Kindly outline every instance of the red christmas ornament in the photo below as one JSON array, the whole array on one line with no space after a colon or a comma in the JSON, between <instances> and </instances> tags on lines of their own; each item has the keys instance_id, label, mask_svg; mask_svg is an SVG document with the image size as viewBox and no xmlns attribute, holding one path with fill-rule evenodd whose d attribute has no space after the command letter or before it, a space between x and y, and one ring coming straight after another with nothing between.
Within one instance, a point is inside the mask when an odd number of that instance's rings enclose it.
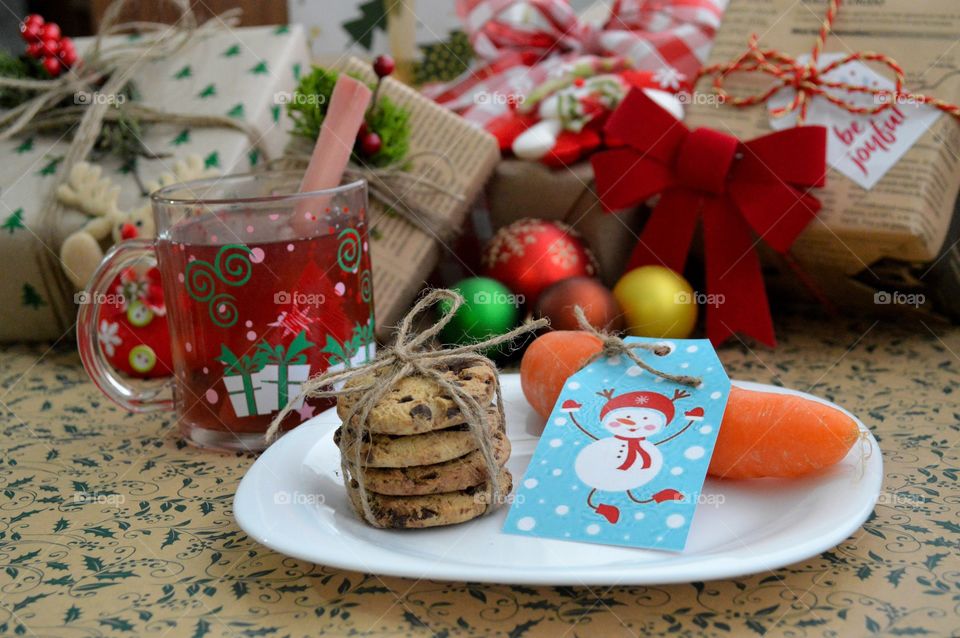
<instances>
[{"instance_id":1,"label":"red christmas ornament","mask_svg":"<svg viewBox=\"0 0 960 638\"><path fill-rule=\"evenodd\" d=\"M523 298L523 303L534 304L542 291L555 282L578 276L594 276L597 270L596 260L580 235L570 226L562 222L533 219L521 219L499 230L486 247L483 255L484 275L497 279Z\"/></svg>"}]
</instances>

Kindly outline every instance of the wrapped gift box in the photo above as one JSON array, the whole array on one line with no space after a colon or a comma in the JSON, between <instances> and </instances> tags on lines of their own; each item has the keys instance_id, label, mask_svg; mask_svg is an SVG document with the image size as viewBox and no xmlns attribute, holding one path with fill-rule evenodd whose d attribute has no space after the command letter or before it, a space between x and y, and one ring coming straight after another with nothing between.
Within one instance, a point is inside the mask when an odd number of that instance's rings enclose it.
<instances>
[{"instance_id":1,"label":"wrapped gift box","mask_svg":"<svg viewBox=\"0 0 960 638\"><path fill-rule=\"evenodd\" d=\"M929 309L935 297L945 301L937 309L959 317L960 306L954 293L960 285L960 257L956 250L958 232L950 229L960 183L960 126L952 117L942 115L871 189L865 189L833 168L828 172L826 188L813 192L824 204L818 220L810 224L793 246L794 255L822 292L842 308L906 311L917 307ZM960 100L960 49L953 46L960 23L955 0L886 0L882 2L844 3L826 45L825 54L876 51L890 56L904 67L907 88L954 103ZM752 32L763 34L761 44L797 57L811 51L823 18L824 4L795 3L791 0L732 0L717 36L709 63L727 62L741 55ZM764 105L738 109L707 99L694 99L688 110L688 127L707 126L748 140L772 131L770 117ZM771 81L768 75L731 75L725 84L736 95L754 92ZM703 79L697 87L703 96L710 93L709 81ZM770 270L784 272L783 266L768 258ZM881 66L876 70L889 78Z\"/></svg>"},{"instance_id":2,"label":"wrapped gift box","mask_svg":"<svg viewBox=\"0 0 960 638\"><path fill-rule=\"evenodd\" d=\"M289 127L282 97L293 91L300 71L310 63L304 32L300 26L281 27L227 28L196 36L178 55L145 63L133 79L141 102L168 112L240 117L262 134L259 144L272 157L279 156L287 144ZM74 289L56 266L61 241L89 219L77 211L67 210L52 228L40 228L38 207L63 177L60 163L70 143L67 139L36 135L0 142L0 152L7 160L0 165L0 182L3 186L3 206L0 210L0 259L6 273L0 280L0 341L58 339L71 332L75 313ZM225 173L249 171L262 160L244 133L224 128L192 128L157 124L146 127L143 143L153 153L168 155L159 159L138 159L138 172L144 184L171 170L174 160L195 154L204 158L205 165ZM145 201L133 176L123 171L118 161L109 158L100 163L106 175L122 186L119 206L123 211L138 207ZM92 40L79 38L76 42L81 59Z\"/></svg>"},{"instance_id":3,"label":"wrapped gift box","mask_svg":"<svg viewBox=\"0 0 960 638\"><path fill-rule=\"evenodd\" d=\"M501 157L494 137L426 98L411 88L390 78L385 78L381 92L410 111L411 138L408 158L417 158L407 170L411 174L442 186L446 193L418 186L415 181L396 195L411 206L430 213L440 227L434 231L413 223L372 197L369 204L371 231L370 247L373 272L375 316L378 336L385 336L399 321L435 266L441 254L455 255L450 242L462 230L468 210ZM369 65L352 57L342 65L342 69L372 83L375 77Z\"/></svg>"}]
</instances>

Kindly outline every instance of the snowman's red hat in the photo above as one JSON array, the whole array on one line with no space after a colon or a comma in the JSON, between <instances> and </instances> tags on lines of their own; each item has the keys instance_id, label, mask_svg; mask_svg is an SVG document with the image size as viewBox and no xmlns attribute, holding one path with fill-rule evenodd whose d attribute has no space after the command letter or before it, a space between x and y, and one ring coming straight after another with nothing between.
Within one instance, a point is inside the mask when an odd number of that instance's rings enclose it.
<instances>
[{"instance_id":1,"label":"snowman's red hat","mask_svg":"<svg viewBox=\"0 0 960 638\"><path fill-rule=\"evenodd\" d=\"M673 401L662 394L646 391L636 391L613 397L602 407L599 417L602 421L607 414L615 410L625 408L635 408L639 407L657 410L665 415L667 424L673 419L675 411Z\"/></svg>"}]
</instances>

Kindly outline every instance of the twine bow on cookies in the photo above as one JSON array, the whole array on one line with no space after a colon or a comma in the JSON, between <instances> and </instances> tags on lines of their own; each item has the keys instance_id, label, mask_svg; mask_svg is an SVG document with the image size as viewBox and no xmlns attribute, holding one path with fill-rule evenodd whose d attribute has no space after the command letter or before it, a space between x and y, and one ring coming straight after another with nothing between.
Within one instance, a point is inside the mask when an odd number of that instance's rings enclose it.
<instances>
[{"instance_id":1,"label":"twine bow on cookies","mask_svg":"<svg viewBox=\"0 0 960 638\"><path fill-rule=\"evenodd\" d=\"M587 319L580 305L574 307L574 313L579 325L580 329L598 338L602 344L601 350L588 359L581 367L581 369L603 357L626 356L637 366L650 373L672 382L693 387L699 386L702 382L701 378L687 375L676 375L656 369L641 359L635 351L644 350L659 356L665 356L671 352L670 347L664 344L640 342L627 343L618 336L599 330L592 325Z\"/></svg>"},{"instance_id":2,"label":"twine bow on cookies","mask_svg":"<svg viewBox=\"0 0 960 638\"><path fill-rule=\"evenodd\" d=\"M373 362L340 371L329 371L309 379L301 389L301 397L330 398L356 394L358 399L343 417L343 422L355 430L354 443L341 456L341 468L345 485L355 479L364 518L369 524L377 526L365 487L362 452L369 414L379 401L403 378L416 375L430 379L452 398L477 441L488 474L493 504L502 500L497 478L501 469L494 455L492 431L487 422L486 408L461 387L447 380L442 373L454 364L492 365L479 351L513 341L517 337L547 326L548 322L544 319L529 322L504 334L466 345L441 349L434 348L435 340L465 301L458 292L440 289L431 291L424 295L399 324L393 346L380 350ZM414 327L416 320L430 311L437 302L449 302L450 308L433 324L418 333ZM268 444L276 438L283 420L298 402L293 400L275 417L265 435ZM504 414L501 390L496 384L496 408L502 423ZM342 384L369 375L375 376L370 383L348 387Z\"/></svg>"},{"instance_id":3,"label":"twine bow on cookies","mask_svg":"<svg viewBox=\"0 0 960 638\"><path fill-rule=\"evenodd\" d=\"M829 0L827 10L809 59L804 65L792 56L775 49L761 49L756 33L750 37L747 51L733 61L704 67L698 77L713 76L713 88L723 101L737 107L747 107L764 103L783 88L793 88L796 92L794 99L785 106L771 109L770 114L775 118L797 111L797 125L803 125L812 99L818 96L851 113L859 115L874 115L904 101L919 104L928 104L960 120L960 106L929 96L911 93L905 90L905 72L892 57L876 52L853 52L819 68L820 58L840 8L841 0ZM894 90L826 80L825 75L855 61L875 62L886 66L894 76ZM723 86L729 75L737 72L757 72L769 75L776 79L772 86L756 94L740 97L731 95ZM843 91L848 93L873 95L877 106L861 106L837 96L830 91Z\"/></svg>"}]
</instances>

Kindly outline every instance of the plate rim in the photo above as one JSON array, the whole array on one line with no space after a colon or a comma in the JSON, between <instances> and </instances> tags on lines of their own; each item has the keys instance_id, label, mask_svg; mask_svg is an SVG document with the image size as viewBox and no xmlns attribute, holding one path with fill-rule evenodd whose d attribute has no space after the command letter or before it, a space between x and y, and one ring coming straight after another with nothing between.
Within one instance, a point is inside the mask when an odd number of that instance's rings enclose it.
<instances>
[{"instance_id":1,"label":"plate rim","mask_svg":"<svg viewBox=\"0 0 960 638\"><path fill-rule=\"evenodd\" d=\"M838 545L860 528L874 510L884 477L882 452L870 429L854 414L826 399L797 390L755 382L734 380L732 384L748 389L802 396L839 409L855 420L875 453L865 460L863 481L872 478L875 484L864 487L872 498L846 519L846 523L808 541L744 561L731 556L710 556L704 564L694 560L655 566L650 574L635 563L614 569L609 566L543 567L539 570L504 570L502 565L489 566L430 561L411 571L413 557L404 556L402 561L378 564L376 570L355 560L356 554L329 552L318 562L318 554L306 550L313 545L287 542L282 538L262 536L254 514L249 515L241 505L248 491L252 500L256 493L252 484L274 456L285 455L289 447L301 446L303 451L294 453L302 459L325 437L332 438L334 429L329 418L332 412L336 423L335 408L325 411L288 433L262 453L244 475L233 497L233 516L239 527L259 543L281 554L313 563L351 571L363 571L385 576L419 579L533 585L661 585L734 578L773 570L813 557ZM416 533L418 531L376 530L377 533ZM501 379L519 378L519 373L501 373ZM315 429L328 428L318 439ZM311 445L302 445L300 439L312 439ZM683 558L683 552L664 554Z\"/></svg>"}]
</instances>

